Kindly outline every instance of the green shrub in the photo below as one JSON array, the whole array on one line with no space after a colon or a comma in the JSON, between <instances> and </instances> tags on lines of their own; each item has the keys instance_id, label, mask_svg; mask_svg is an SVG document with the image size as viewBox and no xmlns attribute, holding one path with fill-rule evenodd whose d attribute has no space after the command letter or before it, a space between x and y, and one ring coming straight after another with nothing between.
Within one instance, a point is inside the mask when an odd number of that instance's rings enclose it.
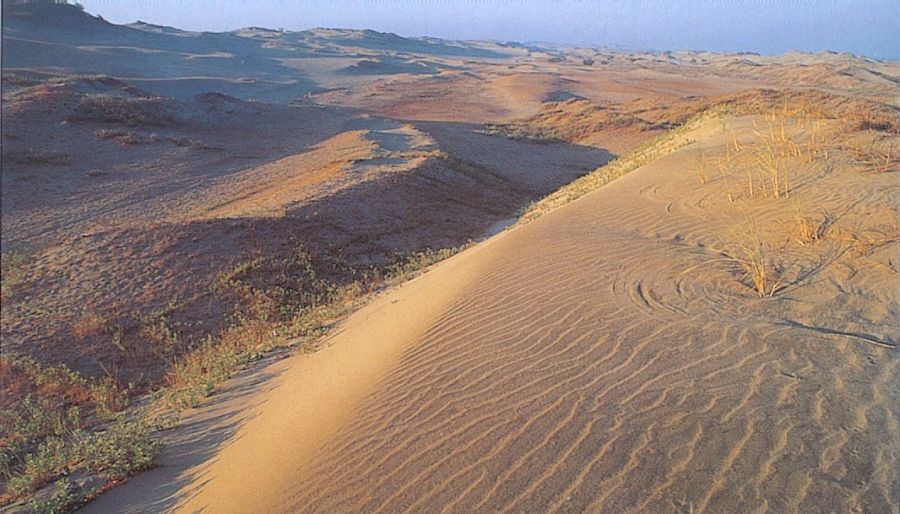
<instances>
[{"instance_id":1,"label":"green shrub","mask_svg":"<svg viewBox=\"0 0 900 514\"><path fill-rule=\"evenodd\" d=\"M143 416L132 420L119 419L105 430L83 435L78 443L78 457L82 460L82 464L89 472L102 472L113 479L120 479L151 466L162 447L162 443L152 437L153 426Z\"/></svg>"},{"instance_id":2,"label":"green shrub","mask_svg":"<svg viewBox=\"0 0 900 514\"><path fill-rule=\"evenodd\" d=\"M86 497L90 496L89 492L84 491L68 478L64 478L56 481L54 493L48 498L44 500L33 500L29 503L29 507L32 513L37 514L62 514L70 512L80 505L85 501Z\"/></svg>"}]
</instances>

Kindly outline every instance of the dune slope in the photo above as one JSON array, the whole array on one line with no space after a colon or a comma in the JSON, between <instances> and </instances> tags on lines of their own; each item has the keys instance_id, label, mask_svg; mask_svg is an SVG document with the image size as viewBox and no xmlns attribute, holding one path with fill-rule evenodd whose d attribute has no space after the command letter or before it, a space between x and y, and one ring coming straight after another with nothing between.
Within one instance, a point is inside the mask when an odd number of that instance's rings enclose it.
<instances>
[{"instance_id":1,"label":"dune slope","mask_svg":"<svg viewBox=\"0 0 900 514\"><path fill-rule=\"evenodd\" d=\"M287 360L286 371L254 399L246 420L210 461L180 474L189 483L176 496L180 510L295 512L753 512L889 512L898 502L898 353L900 301L895 260L898 186L895 173L865 173L843 154L791 164L791 199L756 198L734 186L747 165L738 154L718 179L698 181L693 170L698 158L728 154L729 137L747 151L760 118L711 119L681 137L682 148L583 198L481 244L385 296L348 320L322 352ZM769 298L758 298L724 255L741 242L749 222L769 250L784 283ZM835 214L828 235L815 245L794 242L788 219L808 204ZM90 505L94 511L140 511L143 496L152 497L139 478ZM798 124L788 129L801 141L805 129Z\"/></svg>"}]
</instances>

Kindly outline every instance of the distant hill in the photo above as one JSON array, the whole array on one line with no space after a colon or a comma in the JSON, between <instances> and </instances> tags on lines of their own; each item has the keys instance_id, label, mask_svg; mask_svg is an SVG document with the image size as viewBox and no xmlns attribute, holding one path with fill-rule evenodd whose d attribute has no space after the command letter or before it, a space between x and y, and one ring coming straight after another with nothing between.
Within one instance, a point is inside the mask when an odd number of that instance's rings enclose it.
<instances>
[{"instance_id":1,"label":"distant hill","mask_svg":"<svg viewBox=\"0 0 900 514\"><path fill-rule=\"evenodd\" d=\"M184 98L208 91L219 91L243 98L285 103L304 94L321 90L313 75L319 73L314 62L306 61L298 67L298 59L355 56L363 59L340 66L332 72L347 75L387 75L401 73L435 73L445 68L425 66L413 61L424 56L452 59L506 59L515 53L496 44L447 41L431 38L405 38L395 34L364 30L320 28L297 32L250 27L224 33L194 32L139 21L126 25L116 25L85 12L80 6L50 2L18 2L6 0L3 5L3 70L53 76L82 74L115 76L156 94Z\"/></svg>"}]
</instances>

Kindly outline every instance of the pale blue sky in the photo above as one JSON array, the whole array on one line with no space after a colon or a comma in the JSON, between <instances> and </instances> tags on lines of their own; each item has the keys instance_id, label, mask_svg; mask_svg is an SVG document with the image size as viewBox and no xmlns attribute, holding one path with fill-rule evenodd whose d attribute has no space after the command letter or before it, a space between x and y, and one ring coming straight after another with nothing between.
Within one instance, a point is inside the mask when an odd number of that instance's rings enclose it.
<instances>
[{"instance_id":1,"label":"pale blue sky","mask_svg":"<svg viewBox=\"0 0 900 514\"><path fill-rule=\"evenodd\" d=\"M692 49L735 52L748 51L769 54L795 49L805 51L836 50L880 58L900 59L900 0L542 0L230 0L80 0L88 11L120 24L139 20L191 30L225 31L247 26L301 30L314 27L367 28L409 36L432 36L451 39L492 39L514 41L542 41L575 45L664 50Z\"/></svg>"}]
</instances>

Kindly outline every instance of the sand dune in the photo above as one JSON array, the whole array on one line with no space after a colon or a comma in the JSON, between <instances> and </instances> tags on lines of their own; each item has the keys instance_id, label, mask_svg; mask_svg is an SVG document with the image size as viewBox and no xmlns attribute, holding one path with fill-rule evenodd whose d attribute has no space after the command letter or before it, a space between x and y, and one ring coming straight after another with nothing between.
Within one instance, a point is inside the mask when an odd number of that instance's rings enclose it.
<instances>
[{"instance_id":1,"label":"sand dune","mask_svg":"<svg viewBox=\"0 0 900 514\"><path fill-rule=\"evenodd\" d=\"M466 251L353 315L317 354L290 358L266 392L234 402L233 411L246 404L246 419L212 459L192 469L174 470L188 484L172 496L180 511L243 512L890 512L898 502L897 390L900 295L895 267L896 241L857 252L838 236L814 246L791 244L785 221L794 208L791 202L727 197L727 187L745 172L739 162L719 179L700 184L690 172L700 151L707 156L725 153L730 131L749 142L757 117L713 119L679 138L684 147L587 196ZM896 224L900 189L893 174L860 173L849 160L836 167L819 160L792 169L794 199L837 213L835 235ZM757 298L716 251L738 241L749 217L756 220L765 241L778 241L780 264L793 270L786 286L771 298ZM139 477L90 505L89 512L137 512L156 499Z\"/></svg>"},{"instance_id":2,"label":"sand dune","mask_svg":"<svg viewBox=\"0 0 900 514\"><path fill-rule=\"evenodd\" d=\"M900 499L897 471L900 191L897 183L900 63L830 52L777 55L629 51L406 37L368 30L316 29L297 32L251 27L229 32L192 32L142 22L116 26L73 5L3 0L2 303L0 329L0 508L15 511L35 501L76 503L152 464L159 464L88 507L92 511L541 512L894 512ZM118 413L138 432L125 443L102 443ZM156 413L185 409L176 429L150 433ZM391 285L463 247L470 249L395 290ZM118 463L89 458L81 428ZM765 267L765 283L755 284L746 270ZM156 437L169 443L155 462ZM376 295L369 307L340 320ZM474 245L511 224L516 228Z\"/></svg>"}]
</instances>

